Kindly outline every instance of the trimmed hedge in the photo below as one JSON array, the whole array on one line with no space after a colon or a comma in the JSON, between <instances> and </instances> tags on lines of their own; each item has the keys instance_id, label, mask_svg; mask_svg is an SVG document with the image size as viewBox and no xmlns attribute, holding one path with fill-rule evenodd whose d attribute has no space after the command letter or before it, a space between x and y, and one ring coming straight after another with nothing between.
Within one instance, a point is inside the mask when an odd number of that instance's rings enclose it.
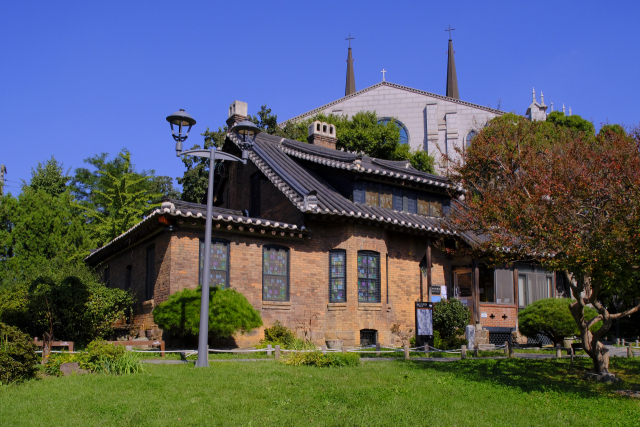
<instances>
[{"instance_id":1,"label":"trimmed hedge","mask_svg":"<svg viewBox=\"0 0 640 427\"><path fill-rule=\"evenodd\" d=\"M16 328L0 323L0 383L5 384L23 381L34 378L37 372L38 355L35 353L36 347L31 337Z\"/></svg>"}]
</instances>

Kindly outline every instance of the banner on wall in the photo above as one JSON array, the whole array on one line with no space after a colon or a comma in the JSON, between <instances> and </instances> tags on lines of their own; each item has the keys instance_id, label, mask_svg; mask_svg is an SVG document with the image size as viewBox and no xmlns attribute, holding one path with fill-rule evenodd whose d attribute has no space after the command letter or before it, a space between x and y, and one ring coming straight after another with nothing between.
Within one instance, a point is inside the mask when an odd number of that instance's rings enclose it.
<instances>
[{"instance_id":1,"label":"banner on wall","mask_svg":"<svg viewBox=\"0 0 640 427\"><path fill-rule=\"evenodd\" d=\"M433 314L432 316L433 302L415 302L416 322L416 333L418 341L423 342L427 339L433 339Z\"/></svg>"}]
</instances>

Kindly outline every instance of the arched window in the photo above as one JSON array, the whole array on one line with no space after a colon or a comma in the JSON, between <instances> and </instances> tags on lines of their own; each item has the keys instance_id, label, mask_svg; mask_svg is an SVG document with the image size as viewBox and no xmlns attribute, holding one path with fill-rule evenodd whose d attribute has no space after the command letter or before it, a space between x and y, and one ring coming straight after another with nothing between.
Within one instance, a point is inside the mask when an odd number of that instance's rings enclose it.
<instances>
[{"instance_id":1,"label":"arched window","mask_svg":"<svg viewBox=\"0 0 640 427\"><path fill-rule=\"evenodd\" d=\"M409 142L409 135L408 130L404 124L400 121L396 119L393 119L389 117L384 117L379 119L378 123L382 124L386 124L392 121L394 121L396 125L400 128L400 138L399 142L402 144L408 144Z\"/></svg>"},{"instance_id":2,"label":"arched window","mask_svg":"<svg viewBox=\"0 0 640 427\"><path fill-rule=\"evenodd\" d=\"M210 273L209 286L216 286L222 289L229 288L229 242L225 240L212 239L211 246ZM202 285L205 248L205 244L204 240L200 240L199 261L199 284Z\"/></svg>"},{"instance_id":3,"label":"arched window","mask_svg":"<svg viewBox=\"0 0 640 427\"><path fill-rule=\"evenodd\" d=\"M478 134L474 131L470 131L467 135L465 139L465 149L471 145L472 139Z\"/></svg>"},{"instance_id":4,"label":"arched window","mask_svg":"<svg viewBox=\"0 0 640 427\"><path fill-rule=\"evenodd\" d=\"M271 245L263 247L263 301L289 301L289 249L285 247Z\"/></svg>"}]
</instances>

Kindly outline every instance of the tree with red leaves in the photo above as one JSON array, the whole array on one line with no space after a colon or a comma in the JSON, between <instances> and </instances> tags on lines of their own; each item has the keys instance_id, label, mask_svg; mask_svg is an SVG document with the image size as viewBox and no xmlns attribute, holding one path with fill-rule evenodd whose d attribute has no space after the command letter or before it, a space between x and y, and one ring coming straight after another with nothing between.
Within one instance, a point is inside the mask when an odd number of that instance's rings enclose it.
<instances>
[{"instance_id":1,"label":"tree with red leaves","mask_svg":"<svg viewBox=\"0 0 640 427\"><path fill-rule=\"evenodd\" d=\"M483 257L496 264L518 260L529 260L538 262L548 269L563 272L574 300L569 309L578 326L585 351L593 360L595 373L608 373L608 353L600 341L610 328L613 320L627 316L639 310L640 304L615 315L609 312L612 298L638 299L640 295L640 150L640 137L637 129L628 134L605 129L596 135L558 126L548 122L533 122L513 114L507 114L491 121L473 140L471 146L459 151L460 161L448 158L447 176L463 190L448 219L450 228L480 236L482 242L469 249L477 257ZM586 306L593 306L600 315L589 320L584 317ZM593 333L589 328L600 321L603 325Z\"/></svg>"}]
</instances>

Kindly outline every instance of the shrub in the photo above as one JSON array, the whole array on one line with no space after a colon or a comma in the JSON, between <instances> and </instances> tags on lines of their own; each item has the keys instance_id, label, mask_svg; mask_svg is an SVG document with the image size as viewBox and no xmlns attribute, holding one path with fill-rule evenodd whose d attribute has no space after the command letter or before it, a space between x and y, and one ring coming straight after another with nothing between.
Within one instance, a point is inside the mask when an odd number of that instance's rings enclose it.
<instances>
[{"instance_id":1,"label":"shrub","mask_svg":"<svg viewBox=\"0 0 640 427\"><path fill-rule=\"evenodd\" d=\"M439 332L443 340L460 335L460 330L464 328L470 321L470 312L467 306L455 298L445 300L441 300L433 305L433 324L434 330Z\"/></svg>"},{"instance_id":2,"label":"shrub","mask_svg":"<svg viewBox=\"0 0 640 427\"><path fill-rule=\"evenodd\" d=\"M296 338L294 332L289 328L283 325L277 320L271 327L265 329L264 333L265 337L263 341L270 344L278 344L282 346L288 346L294 342Z\"/></svg>"},{"instance_id":3,"label":"shrub","mask_svg":"<svg viewBox=\"0 0 640 427\"><path fill-rule=\"evenodd\" d=\"M41 266L42 271L19 274L9 271L2 277L0 285L0 321L15 326L33 336L40 336L50 329L50 320L53 326L53 335L58 338L75 342L79 344L86 343L97 338L104 338L112 332L112 324L124 316L126 309L133 305L134 299L131 292L115 288L109 288L100 282L97 276L85 265L69 263L64 263L59 260L54 260Z\"/></svg>"},{"instance_id":4,"label":"shrub","mask_svg":"<svg viewBox=\"0 0 640 427\"><path fill-rule=\"evenodd\" d=\"M571 337L579 334L579 330L575 321L569 309L570 304L572 303L572 299L563 299L549 298L536 301L518 313L518 317L519 325L519 329L522 334L529 337L534 337L539 333L548 337L555 344L563 345L563 339L567 337ZM585 319L592 319L598 315L597 311L590 307L585 307L584 312ZM600 328L602 324L601 320L591 327L592 332Z\"/></svg>"},{"instance_id":5,"label":"shrub","mask_svg":"<svg viewBox=\"0 0 640 427\"><path fill-rule=\"evenodd\" d=\"M210 293L209 314L209 332L214 336L220 338L232 337L236 332L245 333L262 325L262 320L259 314L242 294L232 289L221 289L212 286ZM153 311L154 321L160 328L175 336L182 337L197 336L199 331L201 295L201 286L196 289L185 289L170 296L168 300L158 305Z\"/></svg>"},{"instance_id":6,"label":"shrub","mask_svg":"<svg viewBox=\"0 0 640 427\"><path fill-rule=\"evenodd\" d=\"M0 323L0 384L5 384L22 381L35 377L37 370L36 365L38 361L35 345L31 337L16 328Z\"/></svg>"},{"instance_id":7,"label":"shrub","mask_svg":"<svg viewBox=\"0 0 640 427\"><path fill-rule=\"evenodd\" d=\"M61 374L60 367L63 363L78 362L80 361L80 355L72 353L64 352L62 353L51 353L47 359L44 369L48 375L60 376Z\"/></svg>"},{"instance_id":8,"label":"shrub","mask_svg":"<svg viewBox=\"0 0 640 427\"><path fill-rule=\"evenodd\" d=\"M434 343L433 347L442 350L449 350L460 349L461 346L467 343L466 339L460 336L465 332L461 329L458 329L456 333L449 337L442 338L442 337L439 331L434 331Z\"/></svg>"},{"instance_id":9,"label":"shrub","mask_svg":"<svg viewBox=\"0 0 640 427\"><path fill-rule=\"evenodd\" d=\"M73 362L78 362L80 368L89 370L95 373L103 373L115 375L119 375L137 373L142 371L142 365L139 357L134 353L126 351L125 346L117 346L103 341L97 340L92 342L87 346L86 353L66 353L52 354L49 358L45 366L45 373L52 375L60 375L60 365L64 363Z\"/></svg>"},{"instance_id":10,"label":"shrub","mask_svg":"<svg viewBox=\"0 0 640 427\"><path fill-rule=\"evenodd\" d=\"M355 366L360 366L360 358L358 354L352 353L330 353L324 354L319 351L315 351L311 352L302 352L294 353L284 359L284 363L288 365L298 366L307 365L319 367L332 367Z\"/></svg>"}]
</instances>

